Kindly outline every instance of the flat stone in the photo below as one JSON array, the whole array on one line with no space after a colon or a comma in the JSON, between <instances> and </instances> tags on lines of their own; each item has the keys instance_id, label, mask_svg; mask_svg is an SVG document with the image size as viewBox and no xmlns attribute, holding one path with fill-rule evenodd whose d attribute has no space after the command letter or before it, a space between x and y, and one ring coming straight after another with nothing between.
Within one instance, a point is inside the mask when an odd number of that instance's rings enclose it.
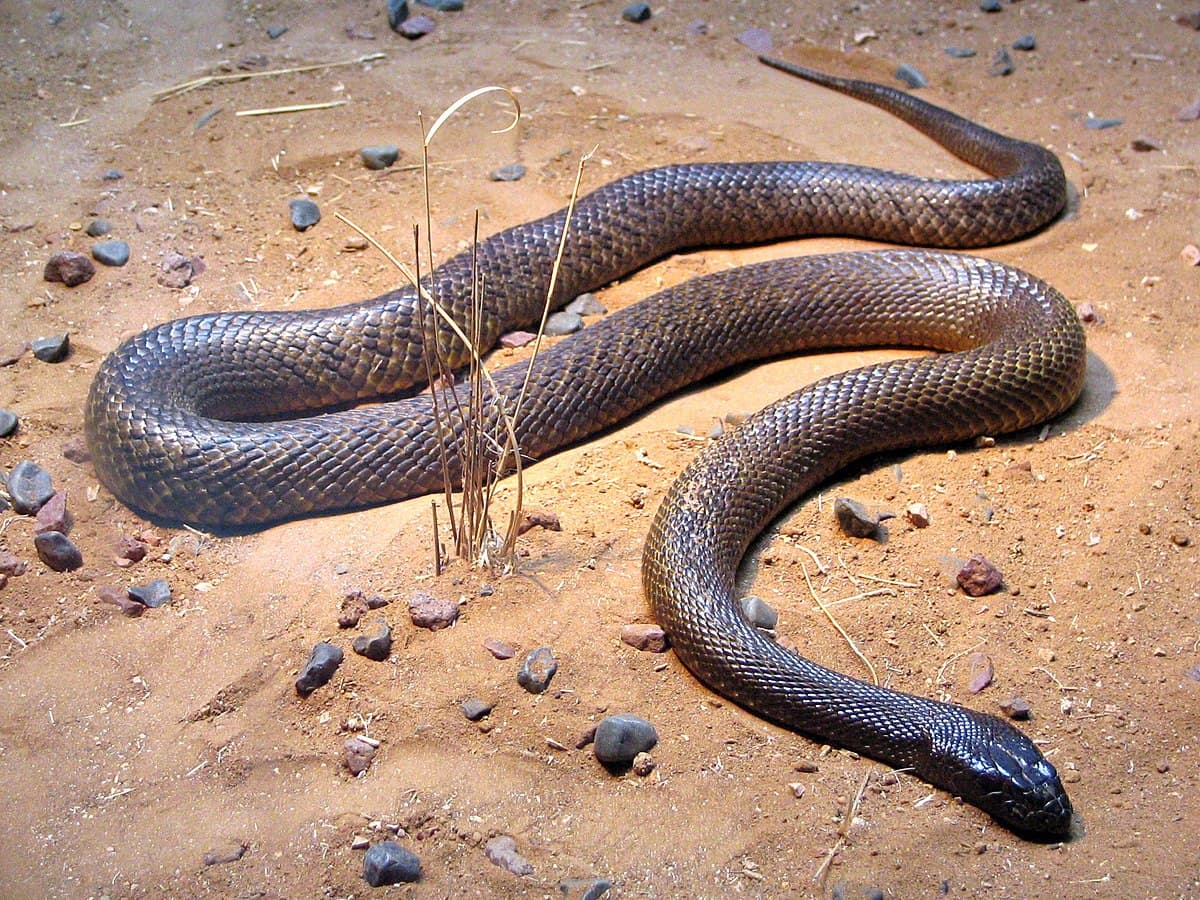
<instances>
[{"instance_id":1,"label":"flat stone","mask_svg":"<svg viewBox=\"0 0 1200 900\"><path fill-rule=\"evenodd\" d=\"M621 626L621 641L641 651L657 653L665 652L669 645L669 640L664 630L658 625L651 623L634 623Z\"/></svg>"},{"instance_id":2,"label":"flat stone","mask_svg":"<svg viewBox=\"0 0 1200 900\"><path fill-rule=\"evenodd\" d=\"M130 248L127 242L118 240L100 242L92 246L92 255L95 260L105 265L115 267L125 266L130 257Z\"/></svg>"},{"instance_id":3,"label":"flat stone","mask_svg":"<svg viewBox=\"0 0 1200 900\"><path fill-rule=\"evenodd\" d=\"M395 30L402 36L410 40L415 40L428 34L435 30L436 22L424 15L411 18L402 23Z\"/></svg>"},{"instance_id":4,"label":"flat stone","mask_svg":"<svg viewBox=\"0 0 1200 900\"><path fill-rule=\"evenodd\" d=\"M463 713L466 718L471 721L478 721L489 715L494 707L494 704L475 698L461 702L461 708Z\"/></svg>"},{"instance_id":5,"label":"flat stone","mask_svg":"<svg viewBox=\"0 0 1200 900\"><path fill-rule=\"evenodd\" d=\"M143 604L149 608L158 608L170 602L172 598L171 590L168 582L164 579L156 579L146 584L128 588L128 593L134 600Z\"/></svg>"},{"instance_id":6,"label":"flat stone","mask_svg":"<svg viewBox=\"0 0 1200 900\"><path fill-rule=\"evenodd\" d=\"M977 51L971 48L956 46L948 46L944 48L944 52L951 57L960 59L971 58L977 55Z\"/></svg>"},{"instance_id":7,"label":"flat stone","mask_svg":"<svg viewBox=\"0 0 1200 900\"><path fill-rule=\"evenodd\" d=\"M315 225L321 220L321 213L316 203L307 199L294 199L289 201L290 217L291 223L296 230L302 232Z\"/></svg>"},{"instance_id":8,"label":"flat stone","mask_svg":"<svg viewBox=\"0 0 1200 900\"><path fill-rule=\"evenodd\" d=\"M315 645L308 661L301 671L295 683L296 692L302 696L308 696L331 679L344 658L344 652L339 648L324 641Z\"/></svg>"},{"instance_id":9,"label":"flat stone","mask_svg":"<svg viewBox=\"0 0 1200 900\"><path fill-rule=\"evenodd\" d=\"M409 614L414 625L434 631L451 626L457 619L460 612L460 606L453 601L440 599L424 591L415 591L409 603Z\"/></svg>"},{"instance_id":10,"label":"flat stone","mask_svg":"<svg viewBox=\"0 0 1200 900\"><path fill-rule=\"evenodd\" d=\"M584 324L582 317L576 313L561 310L550 315L547 320L544 332L547 336L559 336L571 334L580 330Z\"/></svg>"},{"instance_id":11,"label":"flat stone","mask_svg":"<svg viewBox=\"0 0 1200 900\"><path fill-rule=\"evenodd\" d=\"M96 269L92 261L82 254L74 251L63 250L53 253L46 263L43 274L44 280L51 282L60 282L69 287L77 286L86 282L94 276Z\"/></svg>"},{"instance_id":12,"label":"flat stone","mask_svg":"<svg viewBox=\"0 0 1200 900\"><path fill-rule=\"evenodd\" d=\"M66 535L60 532L51 531L35 535L34 543L39 557L46 566L55 571L60 572L70 571L80 568L83 564L82 554L76 545L72 543Z\"/></svg>"},{"instance_id":13,"label":"flat stone","mask_svg":"<svg viewBox=\"0 0 1200 900\"><path fill-rule=\"evenodd\" d=\"M572 312L581 316L598 316L606 314L608 310L591 292L581 294L564 307L564 311Z\"/></svg>"},{"instance_id":14,"label":"flat stone","mask_svg":"<svg viewBox=\"0 0 1200 900\"><path fill-rule=\"evenodd\" d=\"M598 724L595 734L593 750L597 759L605 765L630 765L639 753L650 751L658 742L658 733L650 722L634 714L624 713L606 717Z\"/></svg>"},{"instance_id":15,"label":"flat stone","mask_svg":"<svg viewBox=\"0 0 1200 900\"><path fill-rule=\"evenodd\" d=\"M288 26L282 25L275 25L267 28L266 33L269 39L275 40L284 35L289 30Z\"/></svg>"},{"instance_id":16,"label":"flat stone","mask_svg":"<svg viewBox=\"0 0 1200 900\"><path fill-rule=\"evenodd\" d=\"M557 662L550 647L543 646L532 651L528 654L517 677L518 684L530 693L539 694L545 691L557 670Z\"/></svg>"},{"instance_id":17,"label":"flat stone","mask_svg":"<svg viewBox=\"0 0 1200 900\"><path fill-rule=\"evenodd\" d=\"M363 879L373 887L419 881L421 873L420 860L415 854L393 841L384 841L370 847L365 853L363 865Z\"/></svg>"},{"instance_id":18,"label":"flat stone","mask_svg":"<svg viewBox=\"0 0 1200 900\"><path fill-rule=\"evenodd\" d=\"M461 11L464 7L464 0L417 0L418 4L439 12L448 12Z\"/></svg>"},{"instance_id":19,"label":"flat stone","mask_svg":"<svg viewBox=\"0 0 1200 900\"><path fill-rule=\"evenodd\" d=\"M526 173L526 168L522 164L516 163L512 163L501 167L491 172L489 177L492 181L507 182L514 182L522 179Z\"/></svg>"},{"instance_id":20,"label":"flat stone","mask_svg":"<svg viewBox=\"0 0 1200 900\"><path fill-rule=\"evenodd\" d=\"M118 606L124 615L131 617L139 617L148 609L145 605L137 602L130 598L126 590L104 585L97 588L97 594L100 600Z\"/></svg>"},{"instance_id":21,"label":"flat stone","mask_svg":"<svg viewBox=\"0 0 1200 900\"><path fill-rule=\"evenodd\" d=\"M15 510L19 513L29 515L35 514L55 493L50 474L35 463L26 460L17 464L10 472L7 479L7 489Z\"/></svg>"},{"instance_id":22,"label":"flat stone","mask_svg":"<svg viewBox=\"0 0 1200 900\"><path fill-rule=\"evenodd\" d=\"M488 639L483 642L483 645L494 658L501 660L506 660L512 658L516 652L512 646L502 641L495 639Z\"/></svg>"},{"instance_id":23,"label":"flat stone","mask_svg":"<svg viewBox=\"0 0 1200 900\"><path fill-rule=\"evenodd\" d=\"M489 840L486 844L484 850L486 857L494 864L505 869L514 875L525 876L533 874L533 866L518 852L515 839L508 835L497 835Z\"/></svg>"},{"instance_id":24,"label":"flat stone","mask_svg":"<svg viewBox=\"0 0 1200 900\"><path fill-rule=\"evenodd\" d=\"M367 169L380 170L390 167L398 160L400 152L398 147L394 145L373 145L360 148L359 155Z\"/></svg>"},{"instance_id":25,"label":"flat stone","mask_svg":"<svg viewBox=\"0 0 1200 900\"><path fill-rule=\"evenodd\" d=\"M69 333L64 333L60 335L39 338L32 342L32 352L36 359L47 363L57 363L66 359L70 351Z\"/></svg>"}]
</instances>

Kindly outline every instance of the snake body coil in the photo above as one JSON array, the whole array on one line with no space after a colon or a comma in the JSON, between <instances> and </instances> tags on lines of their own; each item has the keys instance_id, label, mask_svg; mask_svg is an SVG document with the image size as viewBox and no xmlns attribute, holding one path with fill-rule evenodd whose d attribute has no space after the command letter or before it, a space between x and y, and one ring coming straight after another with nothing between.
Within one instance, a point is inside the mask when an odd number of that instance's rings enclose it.
<instances>
[{"instance_id":1,"label":"snake body coil","mask_svg":"<svg viewBox=\"0 0 1200 900\"><path fill-rule=\"evenodd\" d=\"M808 348L887 345L940 349L943 355L863 369L825 380L772 406L702 452L669 493L652 525L642 568L646 594L682 661L713 688L777 722L906 768L970 801L1020 832L1055 835L1069 830L1072 809L1053 768L1023 734L993 717L860 683L783 650L745 623L733 596L733 576L750 540L789 503L853 459L865 454L1023 428L1065 411L1082 389L1083 333L1071 307L1055 290L1019 271L971 257L897 250L786 260L722 272L681 285L610 317L539 355L516 432L524 454L539 459L690 383L739 362ZM434 410L427 395L295 419L282 416L394 394L425 378L424 337L439 326L420 319L414 292L402 289L359 304L324 311L212 314L167 323L129 339L103 362L88 397L85 428L98 476L120 499L155 516L202 525L244 525L383 502L441 489L443 478ZM841 164L792 162L678 165L647 170L607 184L579 201L559 281L559 302L686 246L759 242L808 234L841 234L944 247L973 247L1012 239L1050 222L1065 203L1065 179L1057 159L1043 148L1002 136L899 91L771 63L889 110L995 178L976 181L933 180ZM562 211L489 237L475 251L487 292L480 340L489 347L504 329L527 327L539 317L565 216ZM463 255L430 275L430 290L461 319L469 305L472 261ZM511 404L525 378L523 365L496 373L502 403ZM468 358L448 333L437 334L455 364Z\"/></svg>"}]
</instances>

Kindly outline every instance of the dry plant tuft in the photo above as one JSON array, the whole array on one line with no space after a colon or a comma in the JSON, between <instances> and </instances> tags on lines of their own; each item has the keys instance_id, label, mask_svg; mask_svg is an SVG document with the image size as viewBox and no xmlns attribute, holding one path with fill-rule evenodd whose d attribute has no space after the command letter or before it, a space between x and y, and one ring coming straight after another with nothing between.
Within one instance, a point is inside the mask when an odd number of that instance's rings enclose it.
<instances>
[{"instance_id":1,"label":"dry plant tuft","mask_svg":"<svg viewBox=\"0 0 1200 900\"><path fill-rule=\"evenodd\" d=\"M437 420L444 492L456 556L498 574L514 569L517 557L515 543L522 511L523 469L516 427L542 342L584 170L591 152L580 159L524 384L514 403L503 398L482 358L481 334L486 284L476 265L472 267L471 294L467 321L459 323L422 280L422 256L428 261L428 271L433 271L432 225L429 148L436 133L463 105L480 96L494 92L504 93L514 105L514 120L493 134L508 132L519 122L521 114L518 99L505 88L490 86L469 92L444 111L423 135L421 168L425 197L425 241L422 249L420 226L414 226L414 266L410 268L398 260L369 235L339 213L338 217L370 242L396 266L417 291L418 313L425 330L427 376ZM444 332L436 327L439 319L470 352L465 377L457 388ZM494 506L500 482L511 473L517 480L512 507L508 510L503 530L496 529ZM436 501L433 507L435 543L435 571L440 572L442 564ZM451 475L451 453L461 475L457 497ZM472 253L479 245L479 215L476 211Z\"/></svg>"}]
</instances>

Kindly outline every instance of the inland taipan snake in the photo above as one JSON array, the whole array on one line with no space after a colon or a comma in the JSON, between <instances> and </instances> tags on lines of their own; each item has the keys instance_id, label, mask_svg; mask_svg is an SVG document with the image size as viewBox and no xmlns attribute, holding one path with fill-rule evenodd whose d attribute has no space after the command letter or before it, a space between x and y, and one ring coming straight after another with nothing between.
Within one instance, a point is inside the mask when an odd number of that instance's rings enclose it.
<instances>
[{"instance_id":1,"label":"inland taipan snake","mask_svg":"<svg viewBox=\"0 0 1200 900\"><path fill-rule=\"evenodd\" d=\"M712 688L771 720L902 768L963 797L1019 833L1052 836L1068 833L1073 811L1055 770L1027 736L993 716L873 686L824 669L774 643L745 621L734 596L735 572L750 542L779 512L836 471L863 455L1024 429L1067 410L1081 392L1085 355L1083 332L1073 309L1057 291L1019 270L972 257L918 250L885 250L781 260L720 272L673 288L611 316L539 355L516 432L524 454L535 459L611 425L657 399L733 364L807 349L885 345L937 349L941 354L869 367L824 379L768 407L704 449L670 489L653 522L642 560L645 593L682 662ZM154 516L201 525L245 525L389 501L438 490L443 483L432 404L427 394L351 408L347 405L399 393L425 377L423 329L412 290L397 290L364 303L320 311L221 313L168 322L129 339L103 362L87 399L86 430L98 475L119 499ZM1065 206L1065 177L1056 156L1039 146L1005 137L897 90L788 67L800 76L882 107L994 177L980 180L935 180L843 164L788 162L671 165L622 177L579 200L555 297L559 303L684 247L756 243L802 235L854 235L907 244L965 248L1012 240L1048 224ZM489 347L504 330L531 326L541 315L565 210L486 238L475 251L486 289L482 342ZM461 319L469 303L472 261L468 253L442 265L429 279L433 293ZM523 364L496 373L501 395L511 404L525 377Z\"/></svg>"}]
</instances>

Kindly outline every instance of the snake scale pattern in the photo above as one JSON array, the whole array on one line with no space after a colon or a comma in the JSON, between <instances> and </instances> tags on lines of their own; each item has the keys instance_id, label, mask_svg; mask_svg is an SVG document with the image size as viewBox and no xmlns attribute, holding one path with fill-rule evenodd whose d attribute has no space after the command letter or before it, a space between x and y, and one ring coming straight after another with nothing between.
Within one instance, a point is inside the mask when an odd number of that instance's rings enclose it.
<instances>
[{"instance_id":1,"label":"snake scale pattern","mask_svg":"<svg viewBox=\"0 0 1200 900\"><path fill-rule=\"evenodd\" d=\"M995 717L858 682L784 650L745 622L734 597L734 574L751 540L790 503L863 455L1023 429L1066 411L1082 390L1085 356L1082 330L1070 304L1049 286L1017 270L973 257L922 250L887 250L783 260L726 271L688 282L615 314L539 355L517 432L524 454L535 459L602 429L684 386L738 363L806 349L887 345L937 349L943 354L871 367L828 378L772 405L702 451L670 490L655 518L644 550L643 583L650 604L685 666L712 688L775 722L900 767L971 802L1020 834L1057 838L1070 832L1073 809L1053 767L1023 733ZM428 394L388 400L425 379L425 335L434 335L454 364L466 362L467 350L417 304L413 290L397 290L362 303L320 311L219 313L171 321L129 339L103 361L89 393L84 424L99 478L120 500L155 517L205 526L259 525L306 514L381 503L441 489L443 479L434 413ZM977 180L937 180L839 163L775 162L670 165L633 174L601 187L578 201L555 300L557 304L685 247L758 243L803 235L853 235L905 244L962 249L1011 240L1047 225L1065 206L1065 175L1052 152L999 134L903 92L766 60L767 64L882 107L993 177ZM503 331L531 326L541 315L565 210L487 237L475 253L487 289L480 338L489 347ZM462 321L470 301L472 261L469 253L447 262L427 278L431 291ZM526 376L522 365L496 373L502 403L511 404Z\"/></svg>"}]
</instances>

